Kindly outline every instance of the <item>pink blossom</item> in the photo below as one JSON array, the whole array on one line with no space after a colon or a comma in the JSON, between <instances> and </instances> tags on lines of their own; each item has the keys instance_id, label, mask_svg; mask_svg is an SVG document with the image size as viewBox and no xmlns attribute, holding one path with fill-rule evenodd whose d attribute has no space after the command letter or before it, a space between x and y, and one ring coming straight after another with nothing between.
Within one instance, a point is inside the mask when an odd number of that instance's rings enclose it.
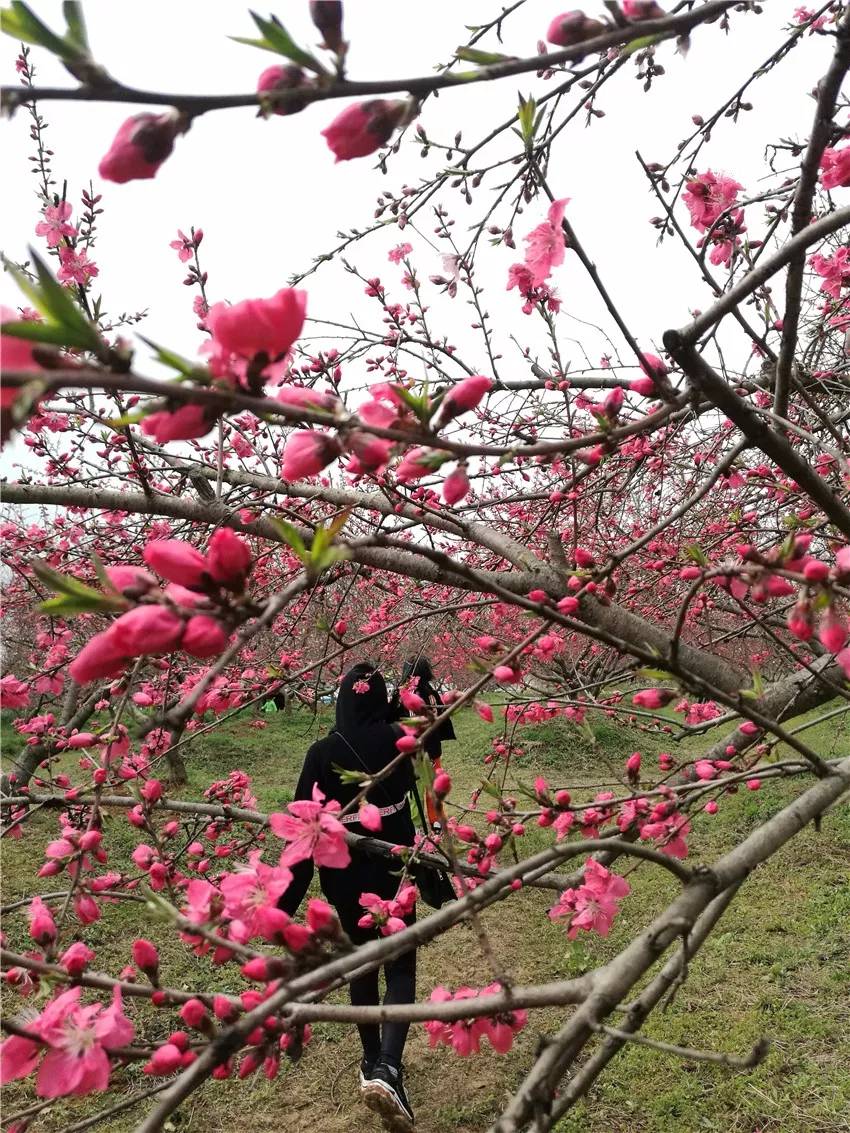
<instances>
[{"instance_id":1,"label":"pink blossom","mask_svg":"<svg viewBox=\"0 0 850 1133\"><path fill-rule=\"evenodd\" d=\"M370 472L377 475L383 470L390 461L396 442L392 440L373 436L362 429L355 429L348 436L348 447L353 453L357 464L356 473ZM349 471L356 472L349 465Z\"/></svg>"},{"instance_id":2,"label":"pink blossom","mask_svg":"<svg viewBox=\"0 0 850 1133\"><path fill-rule=\"evenodd\" d=\"M850 143L840 149L828 148L824 150L820 163L822 185L825 190L850 186Z\"/></svg>"},{"instance_id":3,"label":"pink blossom","mask_svg":"<svg viewBox=\"0 0 850 1133\"><path fill-rule=\"evenodd\" d=\"M336 162L369 155L387 142L407 111L407 104L403 101L390 101L377 99L349 105L321 133L335 157Z\"/></svg>"},{"instance_id":4,"label":"pink blossom","mask_svg":"<svg viewBox=\"0 0 850 1133\"><path fill-rule=\"evenodd\" d=\"M78 230L67 222L72 212L72 205L66 201L61 201L55 206L46 206L43 213L45 219L36 225L36 235L45 237L48 247L55 248L66 238L74 239L78 234Z\"/></svg>"},{"instance_id":5,"label":"pink blossom","mask_svg":"<svg viewBox=\"0 0 850 1133\"><path fill-rule=\"evenodd\" d=\"M76 987L64 992L48 1003L27 1029L40 1037L38 1042L13 1036L2 1043L2 1068L0 1079L3 1083L31 1074L40 1060L42 1045L48 1048L40 1064L36 1086L37 1095L46 1099L107 1090L110 1070L108 1050L127 1045L135 1034L133 1024L124 1016L120 991L115 989L111 1006L105 1010L100 1003L82 1007L79 1002L82 988Z\"/></svg>"},{"instance_id":6,"label":"pink blossom","mask_svg":"<svg viewBox=\"0 0 850 1133\"><path fill-rule=\"evenodd\" d=\"M204 577L209 570L205 557L192 545L181 540L167 539L165 540L154 540L146 544L143 553L144 562L158 573L170 581L193 590L202 588Z\"/></svg>"},{"instance_id":7,"label":"pink blossom","mask_svg":"<svg viewBox=\"0 0 850 1133\"><path fill-rule=\"evenodd\" d=\"M586 931L594 930L604 937L608 935L611 923L618 910L617 901L630 892L630 886L623 878L612 873L592 858L587 858L584 882L577 890L569 889L562 893L560 900L549 912L550 919L557 920L570 917L570 926L567 933L568 939L574 939L579 929Z\"/></svg>"},{"instance_id":8,"label":"pink blossom","mask_svg":"<svg viewBox=\"0 0 850 1133\"><path fill-rule=\"evenodd\" d=\"M194 246L192 238L185 235L182 231L178 229L178 239L170 242L169 246L177 251L180 262L186 263L192 258Z\"/></svg>"},{"instance_id":9,"label":"pink blossom","mask_svg":"<svg viewBox=\"0 0 850 1133\"><path fill-rule=\"evenodd\" d=\"M547 280L554 268L563 262L565 255L565 236L562 226L564 211L570 199L566 198L551 203L547 216L547 220L535 228L524 239L527 245L524 265L530 274L532 286L539 286Z\"/></svg>"},{"instance_id":10,"label":"pink blossom","mask_svg":"<svg viewBox=\"0 0 850 1133\"><path fill-rule=\"evenodd\" d=\"M79 286L84 286L88 279L99 275L99 270L95 264L89 262L87 249L76 249L66 245L59 248L59 256L61 264L57 274L58 279L63 282L76 282Z\"/></svg>"},{"instance_id":11,"label":"pink blossom","mask_svg":"<svg viewBox=\"0 0 850 1133\"><path fill-rule=\"evenodd\" d=\"M281 478L289 482L316 475L341 454L342 446L337 436L329 433L317 430L297 430L291 434L287 440L280 469Z\"/></svg>"},{"instance_id":12,"label":"pink blossom","mask_svg":"<svg viewBox=\"0 0 850 1133\"><path fill-rule=\"evenodd\" d=\"M251 361L257 354L265 354L269 361L274 361L287 353L301 332L306 314L307 295L305 291L287 287L280 290L268 299L249 299L233 305L218 303L211 307L206 319L207 326L212 333L213 341L223 352Z\"/></svg>"},{"instance_id":13,"label":"pink blossom","mask_svg":"<svg viewBox=\"0 0 850 1133\"><path fill-rule=\"evenodd\" d=\"M164 444L169 442L198 439L208 434L215 425L216 418L203 406L187 404L173 411L163 410L148 415L141 423L142 433L153 438L159 444Z\"/></svg>"},{"instance_id":14,"label":"pink blossom","mask_svg":"<svg viewBox=\"0 0 850 1133\"><path fill-rule=\"evenodd\" d=\"M414 250L410 243L402 243L391 249L387 256L390 263L398 264Z\"/></svg>"},{"instance_id":15,"label":"pink blossom","mask_svg":"<svg viewBox=\"0 0 850 1133\"><path fill-rule=\"evenodd\" d=\"M724 211L735 203L739 192L743 190L743 186L725 174L716 174L709 170L687 183L683 198L691 216L691 224L700 232L706 232Z\"/></svg>"},{"instance_id":16,"label":"pink blossom","mask_svg":"<svg viewBox=\"0 0 850 1133\"><path fill-rule=\"evenodd\" d=\"M350 854L345 841L345 827L335 816L341 809L340 804L332 799L323 807L324 793L314 783L312 801L296 801L288 805L289 815L273 814L269 816L269 823L274 833L288 843L281 858L281 865L289 866L312 857L317 865L343 869L350 861Z\"/></svg>"},{"instance_id":17,"label":"pink blossom","mask_svg":"<svg viewBox=\"0 0 850 1133\"><path fill-rule=\"evenodd\" d=\"M99 175L105 180L124 184L132 180L153 178L161 165L172 152L175 138L180 129L178 114L173 111L162 115L144 113L128 118L120 127L108 151L99 164Z\"/></svg>"},{"instance_id":18,"label":"pink blossom","mask_svg":"<svg viewBox=\"0 0 850 1133\"><path fill-rule=\"evenodd\" d=\"M813 268L817 274L823 277L822 291L832 296L835 300L839 300L841 289L850 285L850 250L845 246L838 249L831 257L827 257L820 253L813 255L808 262Z\"/></svg>"},{"instance_id":19,"label":"pink blossom","mask_svg":"<svg viewBox=\"0 0 850 1133\"><path fill-rule=\"evenodd\" d=\"M30 698L27 684L20 681L11 673L0 679L0 709L12 709L27 706L30 702Z\"/></svg>"},{"instance_id":20,"label":"pink blossom","mask_svg":"<svg viewBox=\"0 0 850 1133\"><path fill-rule=\"evenodd\" d=\"M244 869L232 874L225 874L220 883L220 890L224 897L224 914L231 918L230 937L241 943L245 943L253 937L260 936L271 944L275 941L289 922L289 917L277 907L277 902L292 882L292 871L281 865L273 867L260 862L261 850L249 853L249 865Z\"/></svg>"}]
</instances>

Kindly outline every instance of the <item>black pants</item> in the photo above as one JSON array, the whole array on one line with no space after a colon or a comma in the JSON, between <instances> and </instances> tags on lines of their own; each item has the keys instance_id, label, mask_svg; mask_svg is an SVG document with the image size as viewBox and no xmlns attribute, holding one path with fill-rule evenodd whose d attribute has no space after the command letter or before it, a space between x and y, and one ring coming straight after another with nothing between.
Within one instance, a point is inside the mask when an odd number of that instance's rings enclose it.
<instances>
[{"instance_id":1,"label":"black pants","mask_svg":"<svg viewBox=\"0 0 850 1133\"><path fill-rule=\"evenodd\" d=\"M377 1024L357 1024L365 1059L371 1062L382 1056L395 1065L400 1065L410 1023L406 1022L388 1022L381 1027ZM416 950L412 949L384 965L386 988L383 1005L415 1003ZM350 981L350 999L353 1006L370 1006L379 1004L379 968ZM354 945L359 945L378 938L377 930L371 928L363 929L357 923L363 912L362 907L338 907L337 910L342 927ZM413 924L416 920L415 910L404 919L407 925Z\"/></svg>"}]
</instances>

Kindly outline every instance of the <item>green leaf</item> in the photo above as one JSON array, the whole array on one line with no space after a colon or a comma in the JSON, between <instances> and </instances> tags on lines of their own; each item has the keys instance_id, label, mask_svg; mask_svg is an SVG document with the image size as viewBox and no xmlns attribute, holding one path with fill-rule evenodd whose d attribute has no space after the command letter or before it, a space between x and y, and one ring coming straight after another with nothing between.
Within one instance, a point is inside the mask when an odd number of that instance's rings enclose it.
<instances>
[{"instance_id":1,"label":"green leaf","mask_svg":"<svg viewBox=\"0 0 850 1133\"><path fill-rule=\"evenodd\" d=\"M66 337L63 344L70 345L102 355L104 348L99 332L73 301L68 293L53 276L47 265L31 247L29 252L38 276L38 286L16 269L9 267L10 271L21 289L50 323L62 328ZM16 337L26 337L19 333Z\"/></svg>"},{"instance_id":2,"label":"green leaf","mask_svg":"<svg viewBox=\"0 0 850 1133\"><path fill-rule=\"evenodd\" d=\"M38 580L62 597L48 600L41 606L47 612L56 612L57 603L64 607L75 606L73 612L123 610L127 604L117 594L109 595L93 589L72 576L62 574L41 560L35 559L30 565Z\"/></svg>"},{"instance_id":3,"label":"green leaf","mask_svg":"<svg viewBox=\"0 0 850 1133\"><path fill-rule=\"evenodd\" d=\"M45 614L57 617L67 617L83 613L100 612L107 613L115 608L109 598L96 593L98 597L89 599L73 597L63 594L40 603L38 607L39 611Z\"/></svg>"},{"instance_id":4,"label":"green leaf","mask_svg":"<svg viewBox=\"0 0 850 1133\"><path fill-rule=\"evenodd\" d=\"M535 121L537 106L536 100L531 96L526 100L520 93L519 98L519 103L518 118L521 135L526 146L530 146L534 136Z\"/></svg>"},{"instance_id":5,"label":"green leaf","mask_svg":"<svg viewBox=\"0 0 850 1133\"><path fill-rule=\"evenodd\" d=\"M621 56L625 57L651 46L662 41L660 35L651 35L638 38L625 45L621 49Z\"/></svg>"},{"instance_id":6,"label":"green leaf","mask_svg":"<svg viewBox=\"0 0 850 1133\"><path fill-rule=\"evenodd\" d=\"M196 378L201 374L209 374L204 368L165 347L159 345L139 333L138 338L153 350L158 361L188 378Z\"/></svg>"},{"instance_id":7,"label":"green leaf","mask_svg":"<svg viewBox=\"0 0 850 1133\"><path fill-rule=\"evenodd\" d=\"M309 560L310 556L300 535L296 528L291 524L284 520L274 517L270 517L272 524L286 543L295 553L303 564L307 564Z\"/></svg>"},{"instance_id":8,"label":"green leaf","mask_svg":"<svg viewBox=\"0 0 850 1133\"><path fill-rule=\"evenodd\" d=\"M298 46L281 23L273 16L271 20L267 20L250 10L250 15L263 37L260 41L241 37L229 37L237 41L279 54L318 74L326 74L325 69L313 55Z\"/></svg>"},{"instance_id":9,"label":"green leaf","mask_svg":"<svg viewBox=\"0 0 850 1133\"><path fill-rule=\"evenodd\" d=\"M67 327L49 323L43 323L26 320L16 322L4 323L2 327L2 333L9 336L43 344L87 349L88 338L78 335Z\"/></svg>"},{"instance_id":10,"label":"green leaf","mask_svg":"<svg viewBox=\"0 0 850 1133\"><path fill-rule=\"evenodd\" d=\"M704 553L696 543L690 544L686 547L686 554L688 558L699 566L706 567L710 565L708 560Z\"/></svg>"},{"instance_id":11,"label":"green leaf","mask_svg":"<svg viewBox=\"0 0 850 1133\"><path fill-rule=\"evenodd\" d=\"M675 679L670 673L662 669L648 668L639 668L634 671L634 675L643 679L660 680L671 680Z\"/></svg>"},{"instance_id":12,"label":"green leaf","mask_svg":"<svg viewBox=\"0 0 850 1133\"><path fill-rule=\"evenodd\" d=\"M509 61L517 57L498 53L484 51L468 46L459 46L455 52L456 59L477 64L483 66L487 66Z\"/></svg>"},{"instance_id":13,"label":"green leaf","mask_svg":"<svg viewBox=\"0 0 850 1133\"><path fill-rule=\"evenodd\" d=\"M40 21L36 15L20 0L12 0L11 8L0 11L0 30L14 38L30 44L43 47L62 58L78 54L69 43L59 37Z\"/></svg>"},{"instance_id":14,"label":"green leaf","mask_svg":"<svg viewBox=\"0 0 850 1133\"><path fill-rule=\"evenodd\" d=\"M63 12L67 26L67 38L84 53L89 54L89 48L87 32L82 7L78 0L63 0Z\"/></svg>"},{"instance_id":15,"label":"green leaf","mask_svg":"<svg viewBox=\"0 0 850 1133\"><path fill-rule=\"evenodd\" d=\"M358 785L372 777L366 773L347 769L336 764L332 764L332 768L340 778L343 783L351 785Z\"/></svg>"}]
</instances>

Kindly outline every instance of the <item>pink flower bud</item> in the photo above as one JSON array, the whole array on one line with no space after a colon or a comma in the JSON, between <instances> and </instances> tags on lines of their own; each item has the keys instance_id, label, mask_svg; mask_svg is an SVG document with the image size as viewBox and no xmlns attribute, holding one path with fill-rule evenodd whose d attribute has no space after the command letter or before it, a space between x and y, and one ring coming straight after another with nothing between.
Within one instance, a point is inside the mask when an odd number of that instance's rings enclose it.
<instances>
[{"instance_id":1,"label":"pink flower bud","mask_svg":"<svg viewBox=\"0 0 850 1133\"><path fill-rule=\"evenodd\" d=\"M310 943L311 935L310 931L307 927L291 922L284 927L283 932L284 939L288 947L294 952L298 952Z\"/></svg>"},{"instance_id":2,"label":"pink flower bud","mask_svg":"<svg viewBox=\"0 0 850 1133\"><path fill-rule=\"evenodd\" d=\"M221 623L214 618L203 615L197 615L188 619L180 645L183 651L190 656L200 659L206 659L220 655L224 650L227 644L227 634Z\"/></svg>"},{"instance_id":3,"label":"pink flower bud","mask_svg":"<svg viewBox=\"0 0 850 1133\"><path fill-rule=\"evenodd\" d=\"M718 803L714 800L710 800L705 804L704 809L705 813L712 815L717 813L718 807Z\"/></svg>"},{"instance_id":4,"label":"pink flower bud","mask_svg":"<svg viewBox=\"0 0 850 1133\"><path fill-rule=\"evenodd\" d=\"M544 603L548 601L548 596L544 590L536 589L530 592L528 596L530 601L537 603Z\"/></svg>"},{"instance_id":5,"label":"pink flower bud","mask_svg":"<svg viewBox=\"0 0 850 1133\"><path fill-rule=\"evenodd\" d=\"M60 963L72 977L80 975L95 957L95 952L90 950L84 943L79 941L72 944L60 957Z\"/></svg>"},{"instance_id":6,"label":"pink flower bud","mask_svg":"<svg viewBox=\"0 0 850 1133\"><path fill-rule=\"evenodd\" d=\"M252 557L250 548L246 542L226 526L217 530L210 539L206 552L207 568L212 578L231 589L241 591L245 578L251 570Z\"/></svg>"},{"instance_id":7,"label":"pink flower bud","mask_svg":"<svg viewBox=\"0 0 850 1133\"><path fill-rule=\"evenodd\" d=\"M448 476L443 483L442 490L443 499L447 505L454 506L466 497L470 490L470 484L465 464L459 464Z\"/></svg>"},{"instance_id":8,"label":"pink flower bud","mask_svg":"<svg viewBox=\"0 0 850 1133\"><path fill-rule=\"evenodd\" d=\"M449 389L439 407L437 418L437 423L441 426L463 413L470 411L476 408L484 397L493 387L493 381L486 376L476 375L464 379Z\"/></svg>"},{"instance_id":9,"label":"pink flower bud","mask_svg":"<svg viewBox=\"0 0 850 1133\"><path fill-rule=\"evenodd\" d=\"M480 717L489 723L493 723L493 711L491 706L487 703L483 701L475 701L474 706L477 713Z\"/></svg>"},{"instance_id":10,"label":"pink flower bud","mask_svg":"<svg viewBox=\"0 0 850 1133\"><path fill-rule=\"evenodd\" d=\"M628 386L629 390L645 397L652 397L656 395L656 386L654 382L651 378L645 377L631 380Z\"/></svg>"},{"instance_id":11,"label":"pink flower bud","mask_svg":"<svg viewBox=\"0 0 850 1133\"><path fill-rule=\"evenodd\" d=\"M576 10L567 12L555 17L550 24L546 36L547 41L552 44L563 48L575 46L604 32L605 28L599 21L588 18L583 11Z\"/></svg>"},{"instance_id":12,"label":"pink flower bud","mask_svg":"<svg viewBox=\"0 0 850 1133\"><path fill-rule=\"evenodd\" d=\"M163 787L161 781L157 779L148 779L141 788L141 794L144 799L149 802L156 802L163 796Z\"/></svg>"},{"instance_id":13,"label":"pink flower bud","mask_svg":"<svg viewBox=\"0 0 850 1133\"><path fill-rule=\"evenodd\" d=\"M561 599L557 604L558 609L564 614L569 616L575 613L579 610L580 603L578 599L572 596L568 596Z\"/></svg>"},{"instance_id":14,"label":"pink flower bud","mask_svg":"<svg viewBox=\"0 0 850 1133\"><path fill-rule=\"evenodd\" d=\"M306 314L307 292L291 288L283 288L268 299L249 299L233 305L218 303L212 306L206 319L215 344L223 351L251 361L257 354L265 354L271 362L287 353L301 332Z\"/></svg>"},{"instance_id":15,"label":"pink flower bud","mask_svg":"<svg viewBox=\"0 0 850 1133\"><path fill-rule=\"evenodd\" d=\"M334 632L338 637L343 637L347 631L348 626L345 620L341 619L335 624L334 628Z\"/></svg>"},{"instance_id":16,"label":"pink flower bud","mask_svg":"<svg viewBox=\"0 0 850 1133\"><path fill-rule=\"evenodd\" d=\"M285 446L280 472L282 478L288 482L316 475L341 454L342 446L337 436L317 430L298 430L290 435Z\"/></svg>"},{"instance_id":17,"label":"pink flower bud","mask_svg":"<svg viewBox=\"0 0 850 1133\"><path fill-rule=\"evenodd\" d=\"M149 414L141 423L141 429L144 434L153 438L157 444L165 444L172 441L178 441L199 439L211 431L216 422L216 413L205 406L188 404L174 410L162 410Z\"/></svg>"},{"instance_id":18,"label":"pink flower bud","mask_svg":"<svg viewBox=\"0 0 850 1133\"><path fill-rule=\"evenodd\" d=\"M406 735L399 738L396 742L397 749L401 752L411 752L416 750L418 746L418 740L413 736Z\"/></svg>"},{"instance_id":19,"label":"pink flower bud","mask_svg":"<svg viewBox=\"0 0 850 1133\"><path fill-rule=\"evenodd\" d=\"M174 1072L182 1064L182 1051L176 1046L166 1043L155 1051L150 1063L154 1075L168 1075Z\"/></svg>"},{"instance_id":20,"label":"pink flower bud","mask_svg":"<svg viewBox=\"0 0 850 1133\"><path fill-rule=\"evenodd\" d=\"M358 822L365 828L371 831L378 831L381 827L381 816L378 807L370 803L361 802L358 812Z\"/></svg>"},{"instance_id":21,"label":"pink flower bud","mask_svg":"<svg viewBox=\"0 0 850 1133\"><path fill-rule=\"evenodd\" d=\"M207 1007L200 999L191 999L182 1005L180 1011L180 1015L184 1022L189 1026L196 1029L202 1029L208 1024L209 1018Z\"/></svg>"},{"instance_id":22,"label":"pink flower bud","mask_svg":"<svg viewBox=\"0 0 850 1133\"><path fill-rule=\"evenodd\" d=\"M511 667L506 665L499 665L493 670L493 675L496 680L501 683L518 683L521 679L521 674Z\"/></svg>"},{"instance_id":23,"label":"pink flower bud","mask_svg":"<svg viewBox=\"0 0 850 1133\"><path fill-rule=\"evenodd\" d=\"M132 954L135 965L141 971L152 981L156 985L159 965L159 958L157 950L151 942L143 939L137 939L132 946Z\"/></svg>"},{"instance_id":24,"label":"pink flower bud","mask_svg":"<svg viewBox=\"0 0 850 1133\"><path fill-rule=\"evenodd\" d=\"M751 736L757 734L760 729L753 721L745 720L738 726L738 731L744 735Z\"/></svg>"},{"instance_id":25,"label":"pink flower bud","mask_svg":"<svg viewBox=\"0 0 850 1133\"><path fill-rule=\"evenodd\" d=\"M153 178L161 165L172 152L175 137L181 130L180 119L176 111L161 115L143 113L127 119L120 127L108 151L99 164L98 170L101 178L117 183L125 183L132 180Z\"/></svg>"},{"instance_id":26,"label":"pink flower bud","mask_svg":"<svg viewBox=\"0 0 850 1133\"><path fill-rule=\"evenodd\" d=\"M99 847L102 841L102 833L98 830L88 830L82 834L79 841L80 849L85 852L94 851Z\"/></svg>"},{"instance_id":27,"label":"pink flower bud","mask_svg":"<svg viewBox=\"0 0 850 1133\"><path fill-rule=\"evenodd\" d=\"M439 798L445 797L451 790L452 785L450 776L441 770L435 778L433 786L435 795Z\"/></svg>"},{"instance_id":28,"label":"pink flower bud","mask_svg":"<svg viewBox=\"0 0 850 1133\"><path fill-rule=\"evenodd\" d=\"M407 112L407 103L403 101L390 101L378 99L349 105L321 133L325 138L337 162L369 155L386 143Z\"/></svg>"},{"instance_id":29,"label":"pink flower bud","mask_svg":"<svg viewBox=\"0 0 850 1133\"><path fill-rule=\"evenodd\" d=\"M183 632L183 623L181 619L162 605L137 606L117 619L108 631L118 647L129 657L151 653L168 652L176 647Z\"/></svg>"},{"instance_id":30,"label":"pink flower bud","mask_svg":"<svg viewBox=\"0 0 850 1133\"><path fill-rule=\"evenodd\" d=\"M760 789L761 785L761 781L757 778L753 778L746 781L746 786L748 790L752 791L756 791Z\"/></svg>"},{"instance_id":31,"label":"pink flower bud","mask_svg":"<svg viewBox=\"0 0 850 1133\"><path fill-rule=\"evenodd\" d=\"M241 972L244 977L253 981L264 982L268 980L269 976L269 971L267 962L264 957L256 957L242 965Z\"/></svg>"},{"instance_id":32,"label":"pink flower bud","mask_svg":"<svg viewBox=\"0 0 850 1133\"><path fill-rule=\"evenodd\" d=\"M143 558L152 569L170 581L193 590L202 589L208 569L206 559L197 549L184 541L172 540L155 540L148 543L144 549Z\"/></svg>"},{"instance_id":33,"label":"pink flower bud","mask_svg":"<svg viewBox=\"0 0 850 1133\"><path fill-rule=\"evenodd\" d=\"M306 919L310 931L316 933L321 932L336 923L336 915L332 907L322 899L315 898L308 901Z\"/></svg>"},{"instance_id":34,"label":"pink flower bud","mask_svg":"<svg viewBox=\"0 0 850 1133\"><path fill-rule=\"evenodd\" d=\"M73 749L93 746L96 742L96 738L94 734L89 732L80 732L70 737L67 746Z\"/></svg>"},{"instance_id":35,"label":"pink flower bud","mask_svg":"<svg viewBox=\"0 0 850 1133\"><path fill-rule=\"evenodd\" d=\"M650 690L642 690L633 696L632 701L634 705L650 709L658 709L670 703L677 696L674 691L666 689L652 689Z\"/></svg>"},{"instance_id":36,"label":"pink flower bud","mask_svg":"<svg viewBox=\"0 0 850 1133\"><path fill-rule=\"evenodd\" d=\"M257 93L263 95L273 95L279 92L290 91L309 86L307 76L301 68L293 64L273 65L262 72L257 82ZM302 111L307 104L303 98L291 97L273 103L274 108L272 112L277 115L289 115Z\"/></svg>"},{"instance_id":37,"label":"pink flower bud","mask_svg":"<svg viewBox=\"0 0 850 1133\"><path fill-rule=\"evenodd\" d=\"M116 676L123 672L129 661L128 655L117 643L110 629L95 635L87 643L68 668L69 674L79 684L86 684L98 679Z\"/></svg>"},{"instance_id":38,"label":"pink flower bud","mask_svg":"<svg viewBox=\"0 0 850 1133\"><path fill-rule=\"evenodd\" d=\"M834 654L840 652L848 639L847 627L838 617L834 608L830 605L821 617L819 628L819 638L824 647Z\"/></svg>"},{"instance_id":39,"label":"pink flower bud","mask_svg":"<svg viewBox=\"0 0 850 1133\"><path fill-rule=\"evenodd\" d=\"M640 770L642 757L640 752L635 752L626 760L626 770L631 775L637 775Z\"/></svg>"},{"instance_id":40,"label":"pink flower bud","mask_svg":"<svg viewBox=\"0 0 850 1133\"><path fill-rule=\"evenodd\" d=\"M30 924L30 937L36 944L43 946L52 942L56 937L56 927L52 914L43 901L41 897L37 896L32 899L29 910Z\"/></svg>"}]
</instances>

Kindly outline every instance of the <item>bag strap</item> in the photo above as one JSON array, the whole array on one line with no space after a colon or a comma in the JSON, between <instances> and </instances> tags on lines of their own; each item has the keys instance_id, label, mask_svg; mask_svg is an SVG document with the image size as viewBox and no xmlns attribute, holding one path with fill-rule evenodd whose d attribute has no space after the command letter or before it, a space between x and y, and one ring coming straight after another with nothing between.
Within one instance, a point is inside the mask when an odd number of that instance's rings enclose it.
<instances>
[{"instance_id":1,"label":"bag strap","mask_svg":"<svg viewBox=\"0 0 850 1133\"><path fill-rule=\"evenodd\" d=\"M433 833L428 822L423 806L421 797L418 788L418 780L414 777L412 789L423 831L426 836L430 838ZM400 724L394 722L391 726L393 731L396 736L400 737L405 734L403 729Z\"/></svg>"}]
</instances>

